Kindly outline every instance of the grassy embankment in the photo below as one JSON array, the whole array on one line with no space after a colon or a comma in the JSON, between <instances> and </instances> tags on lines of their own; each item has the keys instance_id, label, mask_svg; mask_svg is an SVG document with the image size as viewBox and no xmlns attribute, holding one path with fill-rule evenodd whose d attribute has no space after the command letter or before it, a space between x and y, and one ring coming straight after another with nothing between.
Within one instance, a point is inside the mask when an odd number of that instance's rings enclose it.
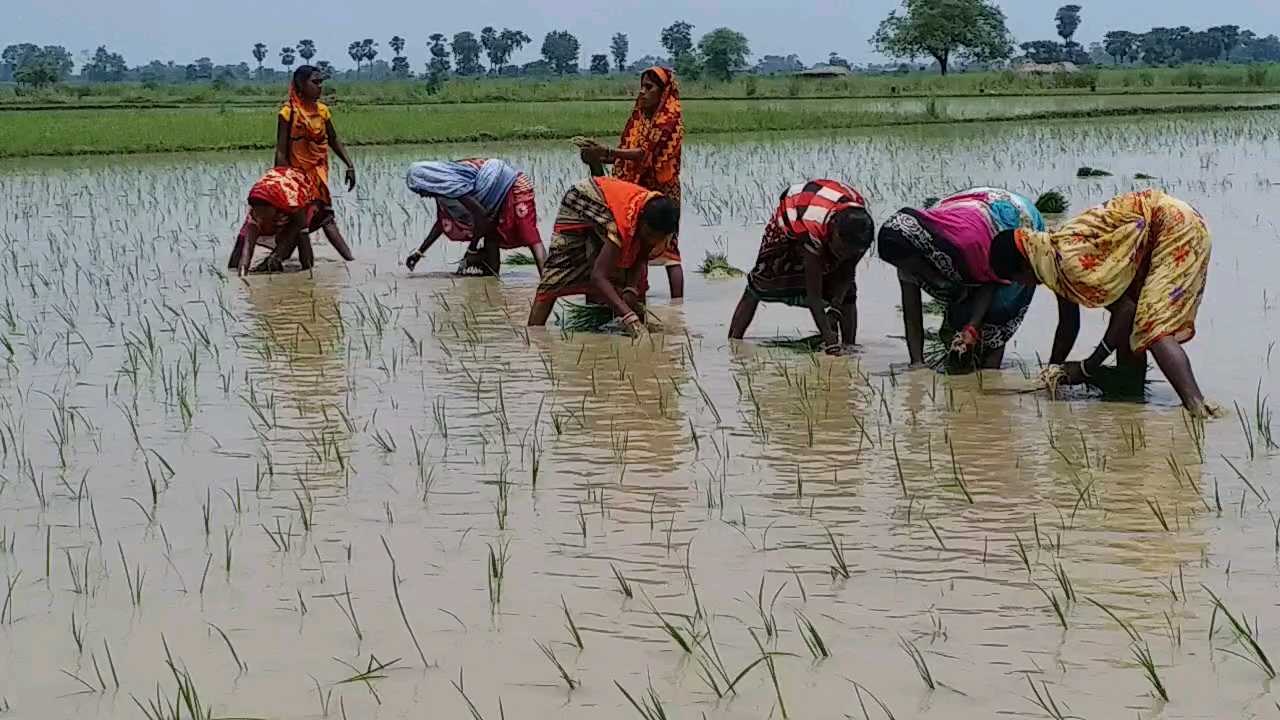
<instances>
[{"instance_id":1,"label":"grassy embankment","mask_svg":"<svg viewBox=\"0 0 1280 720\"><path fill-rule=\"evenodd\" d=\"M1172 68L1105 68L1072 75L1023 76L1010 72L963 73L944 77L929 73L849 77L815 80L781 76L769 77L742 76L726 83L703 80L682 82L684 98L729 99L833 97L837 98L913 96L961 97L978 95L1184 93L1215 91L1246 92L1280 91L1280 66L1213 65ZM493 79L483 78L450 80L437 95L428 94L422 81L332 82L329 88L336 102L352 104L433 104L627 99L635 93L636 81L630 76L617 75L604 77ZM224 86L207 83L150 86L136 83L103 83L99 84L70 84L19 94L14 86L0 86L0 109L117 106L259 105L279 102L282 83L247 83Z\"/></svg>"},{"instance_id":2,"label":"grassy embankment","mask_svg":"<svg viewBox=\"0 0 1280 720\"><path fill-rule=\"evenodd\" d=\"M576 135L608 137L616 135L632 104L624 97L633 83L627 78L584 78L575 80L537 81L475 80L451 82L445 92L421 102L413 98L422 88L410 83L360 84L332 88L336 123L347 142L354 145L567 138ZM53 95L45 94L42 109L11 109L0 113L0 157L266 148L274 141L274 108L281 92L277 87L251 86L216 91L210 87L174 86L154 92L204 92L208 98L189 98L166 106L158 96L144 102L118 94L116 107L49 107ZM710 133L831 129L956 121L941 102L894 100L894 108L873 99L896 87L898 97L962 98L971 95L1069 96L1069 89L1041 86L1080 81L1012 78L1002 73L951 76L859 77L801 84L802 94L775 95L796 84L790 79L740 79L724 84L693 83L685 105L689 133ZM976 117L967 112L965 119L1039 119L1222 109L1222 98L1195 97L1197 92L1280 89L1262 85L1181 87L1171 84L1187 69L1105 71L1097 75L1102 96L1153 93L1139 98L1127 97L1110 107L1108 101L1090 100L1091 107L1075 107L1072 102L993 102ZM1224 81L1245 78L1247 68L1194 68L1220 72ZM214 98L248 89L258 94L236 95L236 102L217 102ZM494 95L508 96L502 101L479 102ZM754 87L752 98L733 97ZM1140 81L1126 94L1123 82ZM85 86L123 92L118 86ZM1280 80L1280 70L1264 76ZM539 101L538 97L559 97L557 101ZM1092 99L1095 92L1075 89ZM1149 73L1153 84L1142 81Z\"/></svg>"}]
</instances>

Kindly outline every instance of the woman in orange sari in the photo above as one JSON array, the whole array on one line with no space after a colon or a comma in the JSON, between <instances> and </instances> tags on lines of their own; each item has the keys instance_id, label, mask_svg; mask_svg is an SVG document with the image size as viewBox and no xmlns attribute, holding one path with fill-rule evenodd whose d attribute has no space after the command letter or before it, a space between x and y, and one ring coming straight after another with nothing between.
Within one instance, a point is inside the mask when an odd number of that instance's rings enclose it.
<instances>
[{"instance_id":1,"label":"woman in orange sari","mask_svg":"<svg viewBox=\"0 0 1280 720\"><path fill-rule=\"evenodd\" d=\"M681 201L680 175L684 126L678 85L673 71L660 67L654 67L642 72L639 94L633 111L623 131L619 148L610 148L594 143L585 144L581 154L583 161L594 167L613 163L613 177L662 194L679 206ZM677 238L673 237L666 250L650 264L666 266L673 300L683 297L684 278Z\"/></svg>"},{"instance_id":2,"label":"woman in orange sari","mask_svg":"<svg viewBox=\"0 0 1280 720\"><path fill-rule=\"evenodd\" d=\"M679 226L679 208L673 201L658 193L616 178L598 177L576 183L564 196L555 222L553 238L528 322L529 326L544 326L558 298L573 295L586 295L610 305L628 333L636 334L645 326L638 311L642 307L647 287L647 262L663 253Z\"/></svg>"},{"instance_id":3,"label":"woman in orange sari","mask_svg":"<svg viewBox=\"0 0 1280 720\"><path fill-rule=\"evenodd\" d=\"M304 174L294 168L273 168L254 184L248 196L249 210L228 262L228 268L239 272L240 278L248 274L254 252L259 241L268 237L274 237L276 249L299 250L305 268L310 266L311 246L305 234L309 214L312 210L308 180ZM272 264L269 257L260 268L273 270L284 269Z\"/></svg>"},{"instance_id":4,"label":"woman in orange sari","mask_svg":"<svg viewBox=\"0 0 1280 720\"><path fill-rule=\"evenodd\" d=\"M279 112L275 163L276 167L293 167L305 173L310 182L313 201L316 206L315 225L322 227L327 239L344 260L350 261L355 258L336 224L329 187L329 152L331 147L346 166L346 187L349 192L356 186L356 173L352 162L333 125L329 108L318 99L322 96L324 76L318 68L305 64L294 72L288 99Z\"/></svg>"}]
</instances>

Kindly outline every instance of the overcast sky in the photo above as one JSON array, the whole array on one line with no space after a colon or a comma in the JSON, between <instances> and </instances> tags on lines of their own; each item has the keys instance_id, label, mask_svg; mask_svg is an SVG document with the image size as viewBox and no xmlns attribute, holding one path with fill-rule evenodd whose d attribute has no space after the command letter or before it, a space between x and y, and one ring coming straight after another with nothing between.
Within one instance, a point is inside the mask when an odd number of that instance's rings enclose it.
<instances>
[{"instance_id":1,"label":"overcast sky","mask_svg":"<svg viewBox=\"0 0 1280 720\"><path fill-rule=\"evenodd\" d=\"M255 41L268 43L274 61L280 47L303 38L316 40L322 58L342 67L352 64L344 51L351 41L369 36L380 42L381 60L392 56L386 41L396 33L406 38L413 69L421 70L427 57L426 38L433 33L477 32L485 25L525 30L535 40L514 62L536 60L544 33L565 28L580 38L584 67L592 53L607 52L610 36L619 31L630 35L631 59L660 52L659 35L661 28L680 18L695 25L695 36L724 25L746 34L755 59L765 54L799 54L806 63L820 61L833 49L855 62L879 61L867 42L880 21L900 0L825 0L821 2L762 0L712 2L705 0L541 0L531 3L508 0L419 0L398 2L339 0L203 0L1 0L0 47L19 42L65 45L80 61L80 53L103 44L123 54L131 66L157 59L187 62L204 55L218 63L253 62L249 51ZM1280 33L1280 0L1162 0L1158 2L1130 0L1076 1L1085 8L1077 39L1087 44L1113 29L1146 30L1154 24L1198 28L1227 23L1242 25L1261 34ZM1018 42L1054 37L1053 14L1060 3L1049 0L998 0Z\"/></svg>"}]
</instances>

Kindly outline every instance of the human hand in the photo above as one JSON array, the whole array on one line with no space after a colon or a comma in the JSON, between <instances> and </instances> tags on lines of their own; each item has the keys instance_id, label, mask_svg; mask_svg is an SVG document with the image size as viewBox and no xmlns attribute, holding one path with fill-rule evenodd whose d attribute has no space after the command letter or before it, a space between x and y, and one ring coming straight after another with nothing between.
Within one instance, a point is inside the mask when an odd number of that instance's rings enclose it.
<instances>
[{"instance_id":1,"label":"human hand","mask_svg":"<svg viewBox=\"0 0 1280 720\"><path fill-rule=\"evenodd\" d=\"M352 191L356 188L357 180L356 171L354 166L348 166L345 174L346 188L348 192Z\"/></svg>"},{"instance_id":2,"label":"human hand","mask_svg":"<svg viewBox=\"0 0 1280 720\"><path fill-rule=\"evenodd\" d=\"M638 314L634 312L630 312L619 320L622 328L627 334L633 338L639 338L648 331L643 321Z\"/></svg>"},{"instance_id":3,"label":"human hand","mask_svg":"<svg viewBox=\"0 0 1280 720\"><path fill-rule=\"evenodd\" d=\"M950 348L951 353L963 355L971 353L977 346L980 340L980 335L977 329L971 324L966 326L954 335Z\"/></svg>"},{"instance_id":4,"label":"human hand","mask_svg":"<svg viewBox=\"0 0 1280 720\"><path fill-rule=\"evenodd\" d=\"M412 271L421 260L423 257L422 252L416 251L409 255L405 262L408 269Z\"/></svg>"},{"instance_id":5,"label":"human hand","mask_svg":"<svg viewBox=\"0 0 1280 720\"><path fill-rule=\"evenodd\" d=\"M1086 383L1089 377L1082 362L1073 362L1066 363L1062 366L1063 374L1059 384L1070 386L1082 385Z\"/></svg>"}]
</instances>

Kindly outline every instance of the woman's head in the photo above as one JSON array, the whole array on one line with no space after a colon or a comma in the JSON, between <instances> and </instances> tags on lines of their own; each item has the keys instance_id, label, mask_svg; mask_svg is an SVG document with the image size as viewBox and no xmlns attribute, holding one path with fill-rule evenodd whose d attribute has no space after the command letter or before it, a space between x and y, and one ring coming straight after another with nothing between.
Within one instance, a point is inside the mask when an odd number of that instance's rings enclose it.
<instances>
[{"instance_id":1,"label":"woman's head","mask_svg":"<svg viewBox=\"0 0 1280 720\"><path fill-rule=\"evenodd\" d=\"M990 254L990 263L992 271L999 277L1004 280L1030 286L1039 282L1031 264L1018 246L1016 232L1011 230L1001 232L993 239Z\"/></svg>"},{"instance_id":2,"label":"woman's head","mask_svg":"<svg viewBox=\"0 0 1280 720\"><path fill-rule=\"evenodd\" d=\"M296 69L293 74L292 85L296 93L306 101L316 101L321 97L323 90L324 75L319 68L309 65L303 65Z\"/></svg>"},{"instance_id":3,"label":"woman's head","mask_svg":"<svg viewBox=\"0 0 1280 720\"><path fill-rule=\"evenodd\" d=\"M680 217L680 210L678 205L668 197L660 195L648 201L641 211L637 231L637 239L641 240L648 247L655 247L666 243L678 232Z\"/></svg>"},{"instance_id":4,"label":"woman's head","mask_svg":"<svg viewBox=\"0 0 1280 720\"><path fill-rule=\"evenodd\" d=\"M874 222L864 207L848 207L835 213L831 220L834 241L852 247L857 254L864 254L874 242L875 234Z\"/></svg>"},{"instance_id":5,"label":"woman's head","mask_svg":"<svg viewBox=\"0 0 1280 720\"><path fill-rule=\"evenodd\" d=\"M655 68L642 72L638 100L639 107L642 111L649 114L656 112L660 106L663 94L666 88L666 81Z\"/></svg>"}]
</instances>

